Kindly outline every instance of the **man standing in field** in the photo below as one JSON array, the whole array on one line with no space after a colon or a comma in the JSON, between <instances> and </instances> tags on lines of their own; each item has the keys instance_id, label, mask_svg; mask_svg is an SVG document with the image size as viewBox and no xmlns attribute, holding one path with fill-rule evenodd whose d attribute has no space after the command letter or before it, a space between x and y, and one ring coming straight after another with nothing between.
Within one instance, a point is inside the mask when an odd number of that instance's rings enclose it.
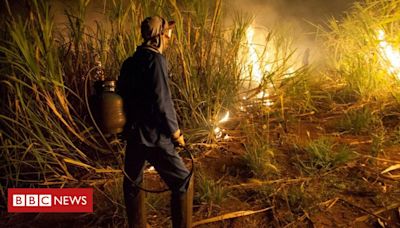
<instances>
[{"instance_id":1,"label":"man standing in field","mask_svg":"<svg viewBox=\"0 0 400 228\"><path fill-rule=\"evenodd\" d=\"M141 34L144 41L137 49L133 56L126 59L122 66L118 83L118 90L124 101L124 108L127 118L126 132L127 136L127 146L125 156L125 176L123 186L127 216L130 227L146 227L146 215L144 203L144 193L140 188L143 178L143 171L146 161L153 165L172 192L171 199L171 211L173 227L190 227L192 210L191 205L193 190L189 190L190 176L188 171L175 149L176 145L184 146L185 144L183 136L179 128L175 110L168 85L167 62L162 54L171 38L172 30L176 22L169 22L158 16L153 16L145 19L141 24Z\"/></svg>"}]
</instances>

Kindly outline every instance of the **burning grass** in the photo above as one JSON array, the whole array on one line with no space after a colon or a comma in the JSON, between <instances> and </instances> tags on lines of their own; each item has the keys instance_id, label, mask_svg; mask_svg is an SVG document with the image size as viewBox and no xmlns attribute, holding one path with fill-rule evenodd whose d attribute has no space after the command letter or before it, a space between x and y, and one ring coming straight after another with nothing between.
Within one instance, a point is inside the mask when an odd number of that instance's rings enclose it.
<instances>
[{"instance_id":1,"label":"burning grass","mask_svg":"<svg viewBox=\"0 0 400 228\"><path fill-rule=\"evenodd\" d=\"M390 1L366 0L366 1L355 3L352 10L348 12L342 21L338 21L333 18L329 23L330 31L325 34L326 42L330 49L333 67L338 70L345 81L347 86L358 95L362 99L378 98L382 99L393 94L397 94L397 89L399 85L399 62L400 58L399 45L399 19L398 10L400 5L399 1Z\"/></svg>"}]
</instances>

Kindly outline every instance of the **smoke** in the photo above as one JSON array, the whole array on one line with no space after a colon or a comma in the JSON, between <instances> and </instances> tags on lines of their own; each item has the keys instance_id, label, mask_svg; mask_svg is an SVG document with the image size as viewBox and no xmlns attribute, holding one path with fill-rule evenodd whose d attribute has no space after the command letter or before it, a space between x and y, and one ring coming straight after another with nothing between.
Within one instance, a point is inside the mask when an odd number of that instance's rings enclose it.
<instances>
[{"instance_id":1,"label":"smoke","mask_svg":"<svg viewBox=\"0 0 400 228\"><path fill-rule=\"evenodd\" d=\"M321 54L320 45L316 41L316 37L317 26L327 28L328 19L334 18L339 19L352 5L356 1L363 1L361 0L224 0L225 7L224 11L226 16L224 22L227 27L231 23L235 13L241 13L254 16L254 26L259 27L263 27L269 30L274 30L282 28L289 28L290 35L295 38L294 42L299 52L307 53L307 49L311 51L310 55L315 57L318 53ZM67 21L64 14L64 10L73 6L77 5L77 1L51 0L52 10L55 16L54 21L56 25L64 25ZM95 21L105 20L106 18L103 14L105 5L103 1L92 1L88 8L85 23L90 26L95 27ZM13 14L28 15L27 4L28 0L21 1L8 1ZM5 1L0 1L0 13L8 14ZM213 5L216 1L208 0L209 4ZM254 36L260 36L259 33Z\"/></svg>"},{"instance_id":2,"label":"smoke","mask_svg":"<svg viewBox=\"0 0 400 228\"><path fill-rule=\"evenodd\" d=\"M317 26L327 29L327 24L330 19L334 18L339 20L344 14L353 5L356 0L245 0L232 0L226 8L226 21L228 25L235 13L243 13L252 15L254 18L254 22L253 26L264 27L268 30L275 30L285 28L290 31L290 36L295 37L294 44L299 52L309 53L315 59L319 59L323 55L321 52L321 46L316 39Z\"/></svg>"},{"instance_id":3,"label":"smoke","mask_svg":"<svg viewBox=\"0 0 400 228\"><path fill-rule=\"evenodd\" d=\"M228 14L233 12L231 11L239 10L242 12L252 13L256 18L257 23L266 26L270 26L279 23L290 23L298 25L307 32L311 32L313 28L312 24L324 25L327 19L332 17L339 18L345 11L349 9L356 0L280 0L231 0L228 7L227 6Z\"/></svg>"}]
</instances>

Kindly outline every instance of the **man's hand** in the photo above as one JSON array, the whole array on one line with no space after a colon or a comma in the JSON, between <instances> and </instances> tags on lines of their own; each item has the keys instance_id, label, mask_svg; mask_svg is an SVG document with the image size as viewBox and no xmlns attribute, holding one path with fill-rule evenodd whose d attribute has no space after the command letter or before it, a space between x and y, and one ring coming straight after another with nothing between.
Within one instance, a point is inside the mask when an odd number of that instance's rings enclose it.
<instances>
[{"instance_id":1,"label":"man's hand","mask_svg":"<svg viewBox=\"0 0 400 228\"><path fill-rule=\"evenodd\" d=\"M174 134L173 132L172 139L175 146L183 146L181 147L185 146L185 143L183 135L180 130L179 128Z\"/></svg>"}]
</instances>

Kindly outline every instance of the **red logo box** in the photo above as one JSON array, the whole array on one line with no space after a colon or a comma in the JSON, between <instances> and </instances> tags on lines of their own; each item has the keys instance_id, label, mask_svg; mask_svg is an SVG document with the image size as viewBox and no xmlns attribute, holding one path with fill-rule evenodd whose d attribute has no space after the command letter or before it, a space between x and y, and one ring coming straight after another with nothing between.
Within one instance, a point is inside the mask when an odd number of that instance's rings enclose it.
<instances>
[{"instance_id":1,"label":"red logo box","mask_svg":"<svg viewBox=\"0 0 400 228\"><path fill-rule=\"evenodd\" d=\"M66 188L62 189L48 188L39 189L29 188L8 188L8 212L79 212L93 212L93 188Z\"/></svg>"}]
</instances>

